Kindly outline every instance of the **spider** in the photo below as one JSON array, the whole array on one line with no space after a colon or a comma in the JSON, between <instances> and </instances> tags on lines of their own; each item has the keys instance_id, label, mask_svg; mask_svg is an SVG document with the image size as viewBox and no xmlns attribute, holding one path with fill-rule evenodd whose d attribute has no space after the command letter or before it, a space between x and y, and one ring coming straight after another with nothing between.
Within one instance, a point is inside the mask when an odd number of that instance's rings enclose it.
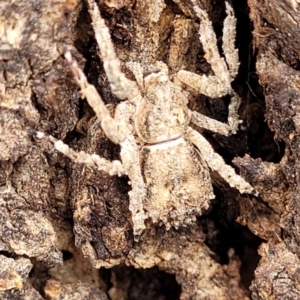
<instances>
[{"instance_id":1,"label":"spider","mask_svg":"<svg viewBox=\"0 0 300 300\"><path fill-rule=\"evenodd\" d=\"M193 123L200 127L225 135L235 134L239 123L237 111L241 100L231 87L231 83L237 74L239 65L237 50L234 46L236 21L232 7L227 2L223 34L223 49L226 62L220 55L218 51L216 37L207 13L198 7L195 0L192 0L196 14L201 20L199 31L200 40L215 76L198 75L181 69L172 79L166 63L158 62L150 66L144 66L135 62L129 62L125 65L134 75L135 81L129 79L122 73L119 60L116 55L109 31L94 0L87 0L96 38L112 93L121 101L112 117L94 86L88 83L86 76L68 50L64 53L82 93L101 121L101 126L108 139L121 146L120 160L109 161L94 154L74 151L61 141L49 136L56 149L74 161L107 172L111 175L128 175L131 186L129 206L132 216L134 236L137 240L146 227L145 221L149 219L154 223L165 224L166 228L185 226L195 221L196 217L209 207L210 200L214 198L209 169L216 171L233 187L244 193L252 193L254 188L236 173L233 168L225 163L203 136L188 124ZM231 94L228 117L228 125L188 109L188 101L182 86L186 86L210 97L219 97ZM38 139L47 137L43 132L37 132Z\"/></svg>"}]
</instances>

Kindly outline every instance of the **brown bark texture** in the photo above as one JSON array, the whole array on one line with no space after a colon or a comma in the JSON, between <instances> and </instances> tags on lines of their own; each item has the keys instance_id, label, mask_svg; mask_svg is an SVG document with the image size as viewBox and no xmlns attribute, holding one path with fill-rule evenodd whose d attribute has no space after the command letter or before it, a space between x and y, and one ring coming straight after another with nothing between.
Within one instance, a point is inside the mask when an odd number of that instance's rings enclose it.
<instances>
[{"instance_id":1,"label":"brown bark texture","mask_svg":"<svg viewBox=\"0 0 300 300\"><path fill-rule=\"evenodd\" d=\"M83 97L66 60L63 55L64 49L68 48L113 115L115 108L120 102L111 92L96 41L86 2L79 0L57 0L41 1L4 0L0 3L0 299L104 299L120 300L131 299L196 299L264 299L300 299L300 131L300 1L293 0L231 0L237 20L236 46L239 50L240 67L239 74L231 85L242 100L239 112L241 123L237 134L226 137L198 128L218 154L255 188L258 194L242 195L214 172L210 171L215 195L208 208L195 222L184 227L175 228L149 222L139 239L134 239L132 217L129 207L130 182L127 176L111 176L105 172L74 162L56 150L48 139L37 139L34 132L39 131L63 141L76 151L95 153L108 160L120 160L120 147L109 140L101 128L101 123ZM198 74L213 74L198 36L199 21L189 0L102 0L97 2L108 27L123 71L131 80L135 79L124 64L129 61L139 62L145 66L161 61L167 64L171 77L183 68ZM229 97L212 99L203 95L191 94L188 107L219 121L226 122ZM221 54L223 20L226 16L224 0L199 0L199 6L207 12L215 30Z\"/></svg>"}]
</instances>

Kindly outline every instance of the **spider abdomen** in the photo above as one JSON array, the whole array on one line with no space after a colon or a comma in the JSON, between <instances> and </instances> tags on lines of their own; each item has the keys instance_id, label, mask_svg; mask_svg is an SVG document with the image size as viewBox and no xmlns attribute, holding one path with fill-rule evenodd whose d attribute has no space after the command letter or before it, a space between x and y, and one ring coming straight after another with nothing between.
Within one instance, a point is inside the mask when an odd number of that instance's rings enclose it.
<instances>
[{"instance_id":1,"label":"spider abdomen","mask_svg":"<svg viewBox=\"0 0 300 300\"><path fill-rule=\"evenodd\" d=\"M202 211L208 208L210 200L215 197L212 190L208 168L204 165L192 144L186 138L181 137L174 140L152 145L144 146L141 150L141 160L142 172L147 188L147 196L144 202L144 208L154 223L160 222L164 223L168 227L172 226L177 227L188 224L195 220L195 215L200 215Z\"/></svg>"}]
</instances>

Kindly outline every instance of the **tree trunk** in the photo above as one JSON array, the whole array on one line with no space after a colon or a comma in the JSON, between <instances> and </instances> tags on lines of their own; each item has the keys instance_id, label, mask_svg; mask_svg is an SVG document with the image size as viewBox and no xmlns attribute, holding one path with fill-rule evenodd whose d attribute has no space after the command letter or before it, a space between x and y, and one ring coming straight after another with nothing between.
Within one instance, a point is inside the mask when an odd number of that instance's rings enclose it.
<instances>
[{"instance_id":1,"label":"tree trunk","mask_svg":"<svg viewBox=\"0 0 300 300\"><path fill-rule=\"evenodd\" d=\"M236 46L239 50L240 67L238 75L231 85L242 99L239 111L241 123L237 134L227 137L197 128L229 165L235 166L237 171L254 187L258 194L242 195L211 170L215 198L210 203L210 208L197 217L197 221L185 227L167 229L163 224L154 225L147 219L146 229L138 240L133 239L132 216L129 207L130 179L126 176L114 176L71 160L56 150L49 138L37 139L36 132L42 132L63 141L76 151L95 153L108 160L120 160L120 147L112 143L102 131L100 122L82 95L67 62L63 56L65 49L69 49L112 113L121 101L112 94L104 69L86 3L79 0L36 1L4 0L0 5L0 262L3 270L0 275L0 299L260 299L300 299L299 279L300 235L300 215L298 209L299 187L300 111L300 72L300 4L295 0L231 0L237 20ZM100 0L99 7L109 29L122 70L129 79L135 79L124 63L132 61L148 66L160 61L168 64L170 79L181 69L209 76L213 73L200 43L198 31L200 21L194 11L192 2L184 0ZM212 99L203 95L190 94L188 107L221 122L226 122L229 97ZM225 4L223 0L199 0L199 6L207 12L215 30L219 49L221 54Z\"/></svg>"}]
</instances>

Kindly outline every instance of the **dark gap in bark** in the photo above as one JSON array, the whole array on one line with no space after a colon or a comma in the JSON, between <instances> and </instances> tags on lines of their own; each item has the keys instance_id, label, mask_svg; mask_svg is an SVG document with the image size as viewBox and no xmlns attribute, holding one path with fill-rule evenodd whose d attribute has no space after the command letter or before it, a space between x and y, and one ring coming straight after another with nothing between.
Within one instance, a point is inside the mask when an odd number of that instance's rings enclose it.
<instances>
[{"instance_id":1,"label":"dark gap in bark","mask_svg":"<svg viewBox=\"0 0 300 300\"><path fill-rule=\"evenodd\" d=\"M205 216L200 217L198 221L206 236L205 244L214 252L214 259L221 264L229 264L228 250L234 249L234 254L238 256L241 261L240 273L241 277L241 284L248 289L254 276L254 272L257 266L260 257L257 252L257 250L263 240L254 234L246 227L239 224L234 220L240 215L238 203L235 201L237 195L232 193L230 188L221 190L215 186L214 191L216 198L212 202L212 206L210 212Z\"/></svg>"},{"instance_id":2,"label":"dark gap in bark","mask_svg":"<svg viewBox=\"0 0 300 300\"><path fill-rule=\"evenodd\" d=\"M242 87L242 95L243 102L241 106L240 113L241 117L244 121L241 128L246 138L247 149L245 153L238 153L239 157L247 153L253 158L260 158L264 161L274 162L275 163L279 162L284 154L284 144L276 142L274 138L274 134L269 128L265 120L265 101L262 87L259 83L256 71L256 59L257 53L254 51L252 41L252 34L253 26L249 18L249 8L246 0L234 0L233 5L237 19L237 33L236 44L239 51L240 62L241 62L239 73L236 80L233 82L233 86Z\"/></svg>"},{"instance_id":3,"label":"dark gap in bark","mask_svg":"<svg viewBox=\"0 0 300 300\"><path fill-rule=\"evenodd\" d=\"M180 285L176 282L175 275L170 274L160 270L156 267L151 268L147 269L136 269L132 267L128 267L124 265L121 265L114 267L110 270L114 273L115 288L119 289L125 292L126 290L126 299L135 300L155 300L159 299L164 300L173 300L180 299L181 289Z\"/></svg>"}]
</instances>

